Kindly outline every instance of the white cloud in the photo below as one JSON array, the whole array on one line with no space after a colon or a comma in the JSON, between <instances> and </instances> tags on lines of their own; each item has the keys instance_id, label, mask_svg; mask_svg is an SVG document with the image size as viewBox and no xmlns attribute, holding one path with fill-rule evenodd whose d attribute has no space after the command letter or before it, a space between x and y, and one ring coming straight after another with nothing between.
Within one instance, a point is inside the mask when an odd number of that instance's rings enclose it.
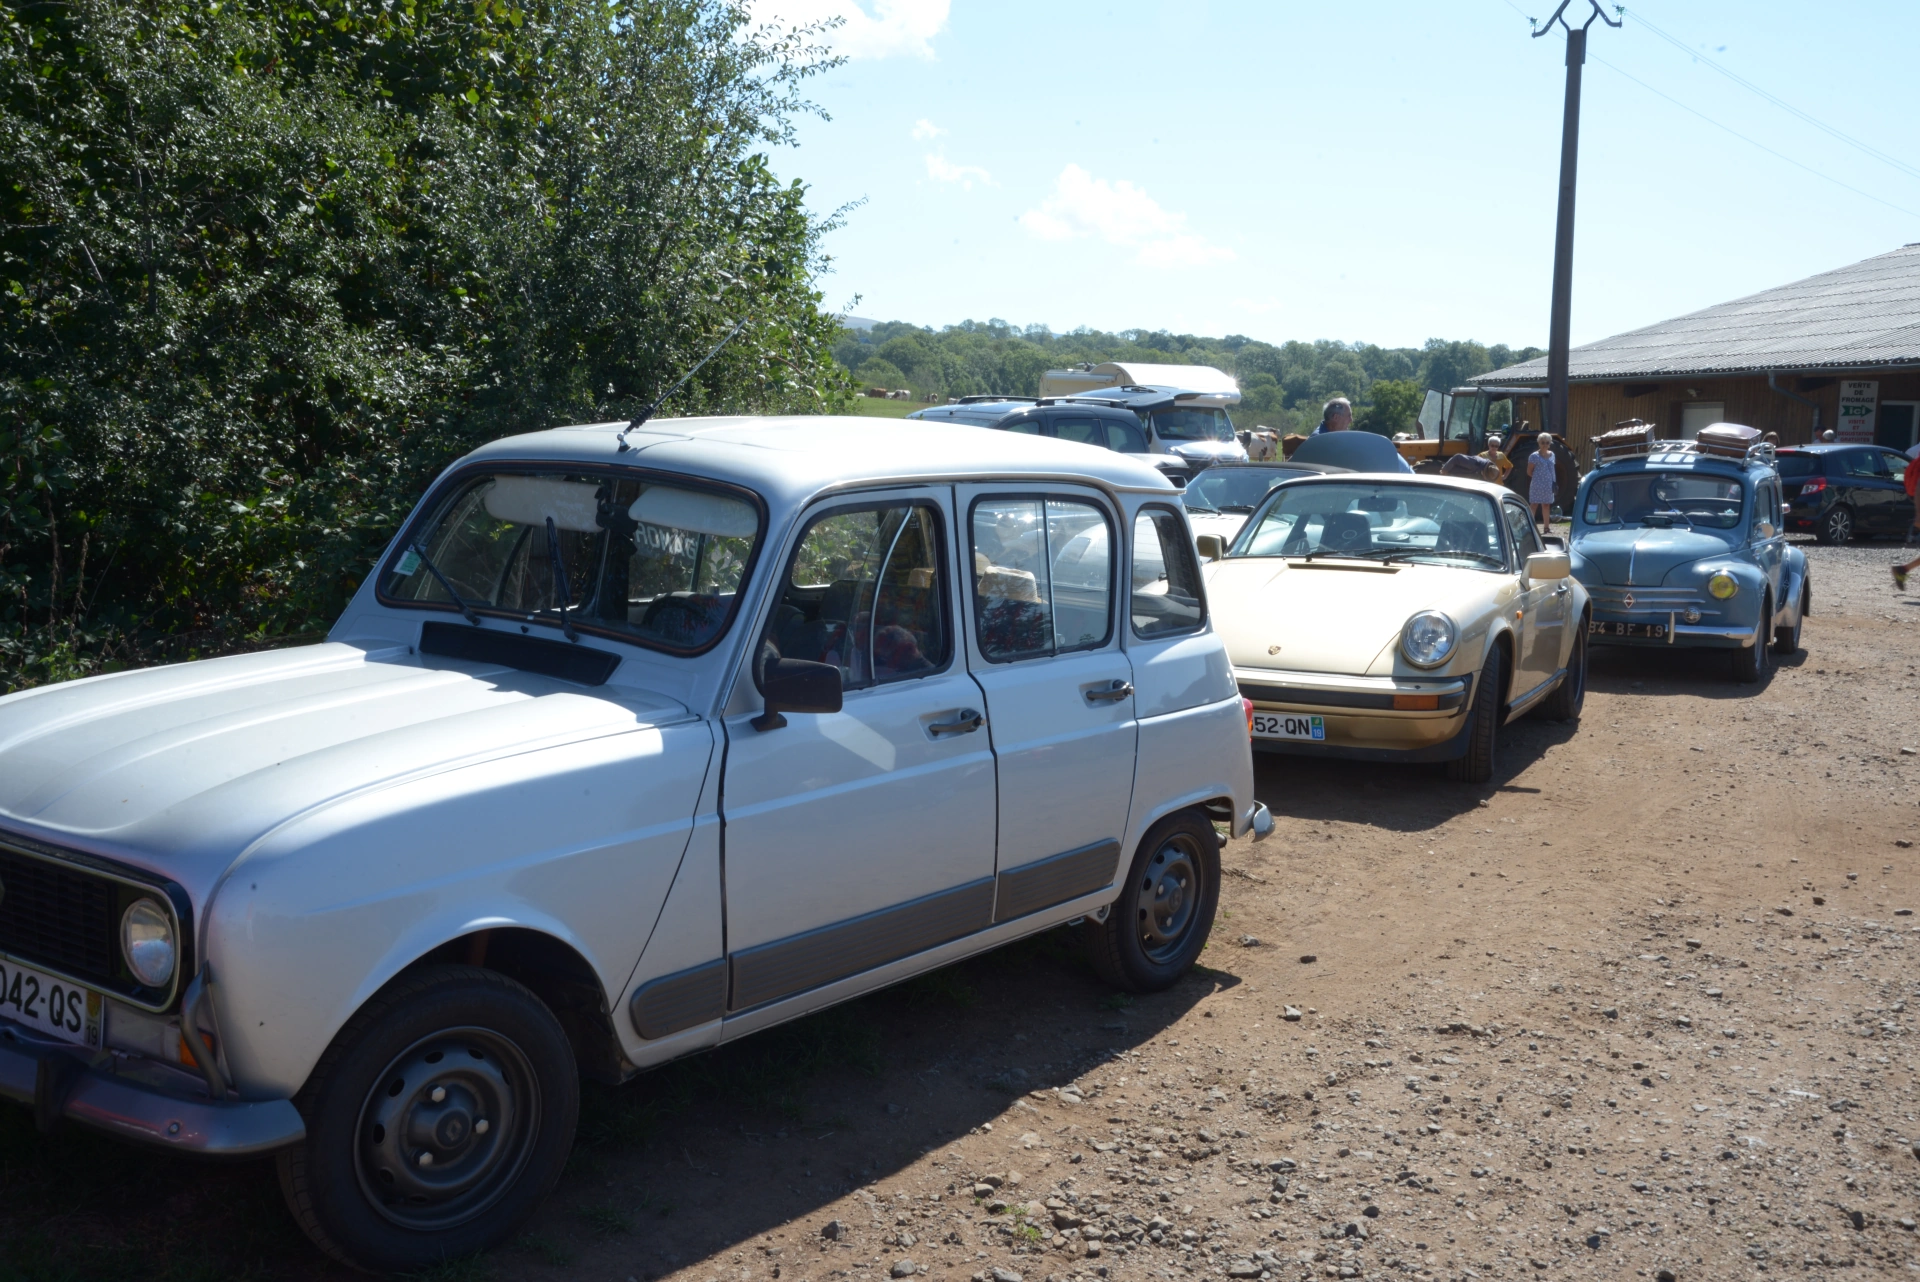
<instances>
[{"instance_id":1,"label":"white cloud","mask_svg":"<svg viewBox=\"0 0 1920 1282\"><path fill-rule=\"evenodd\" d=\"M931 59L935 56L930 41L946 27L951 0L748 0L748 6L756 22L777 21L787 28L833 18L843 19L843 24L829 35L835 51L852 59L879 58L905 55Z\"/></svg>"},{"instance_id":2,"label":"white cloud","mask_svg":"<svg viewBox=\"0 0 1920 1282\"><path fill-rule=\"evenodd\" d=\"M926 141L946 134L948 131L936 125L928 119L922 118L915 123L911 135L915 141Z\"/></svg>"},{"instance_id":3,"label":"white cloud","mask_svg":"<svg viewBox=\"0 0 1920 1282\"><path fill-rule=\"evenodd\" d=\"M961 183L964 189L970 190L975 181L991 186L996 185L987 171L982 167L957 165L947 160L943 154L930 153L925 156L926 171L933 180L945 183Z\"/></svg>"},{"instance_id":4,"label":"white cloud","mask_svg":"<svg viewBox=\"0 0 1920 1282\"><path fill-rule=\"evenodd\" d=\"M1166 267L1201 266L1233 259L1233 251L1186 229L1187 215L1165 209L1142 189L1125 180L1113 182L1096 178L1076 164L1069 164L1058 177L1054 191L1036 208L1023 213L1018 221L1032 234L1043 240L1060 241L1091 237L1136 250L1136 261L1144 265Z\"/></svg>"}]
</instances>

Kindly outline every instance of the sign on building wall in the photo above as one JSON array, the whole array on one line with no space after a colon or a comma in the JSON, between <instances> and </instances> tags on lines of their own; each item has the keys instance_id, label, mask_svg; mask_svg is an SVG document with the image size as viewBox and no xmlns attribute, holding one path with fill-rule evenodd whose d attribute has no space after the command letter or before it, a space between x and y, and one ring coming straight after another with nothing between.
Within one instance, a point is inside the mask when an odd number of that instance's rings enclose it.
<instances>
[{"instance_id":1,"label":"sign on building wall","mask_svg":"<svg viewBox=\"0 0 1920 1282\"><path fill-rule=\"evenodd\" d=\"M1874 439L1878 392L1878 380L1841 380L1838 401L1838 421L1836 425L1836 436L1839 441L1871 444Z\"/></svg>"}]
</instances>

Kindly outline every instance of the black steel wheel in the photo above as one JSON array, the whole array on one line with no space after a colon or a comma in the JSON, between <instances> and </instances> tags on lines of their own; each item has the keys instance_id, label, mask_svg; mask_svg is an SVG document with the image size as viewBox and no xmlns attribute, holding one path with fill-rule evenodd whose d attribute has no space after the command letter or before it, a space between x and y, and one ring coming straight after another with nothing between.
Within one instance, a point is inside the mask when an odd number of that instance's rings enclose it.
<instances>
[{"instance_id":1,"label":"black steel wheel","mask_svg":"<svg viewBox=\"0 0 1920 1282\"><path fill-rule=\"evenodd\" d=\"M304 1230L326 1253L355 1268L379 1272L414 1270L486 1249L509 1237L530 1216L558 1179L573 1138L579 1099L577 1070L564 1032L545 1005L523 986L494 972L463 966L438 966L400 977L376 996L342 1029L296 1100L307 1122L307 1141L279 1155L279 1174L287 1203Z\"/></svg>"},{"instance_id":2,"label":"black steel wheel","mask_svg":"<svg viewBox=\"0 0 1920 1282\"><path fill-rule=\"evenodd\" d=\"M1118 987L1135 992L1159 991L1173 985L1191 968L1207 941L1218 905L1220 839L1205 814L1189 809L1161 819L1143 838L1118 896L1104 921L1089 918L1085 924L1092 963L1103 977Z\"/></svg>"},{"instance_id":3,"label":"black steel wheel","mask_svg":"<svg viewBox=\"0 0 1920 1282\"><path fill-rule=\"evenodd\" d=\"M1847 544L1853 536L1855 529L1855 519L1852 510L1844 504L1837 504L1820 519L1815 532L1817 541L1822 544L1837 546Z\"/></svg>"},{"instance_id":4,"label":"black steel wheel","mask_svg":"<svg viewBox=\"0 0 1920 1282\"><path fill-rule=\"evenodd\" d=\"M1755 634L1750 644L1734 652L1732 662L1734 679L1740 684L1755 684L1764 680L1771 668L1770 623L1772 612L1771 599L1763 600L1761 616L1756 625Z\"/></svg>"}]
</instances>

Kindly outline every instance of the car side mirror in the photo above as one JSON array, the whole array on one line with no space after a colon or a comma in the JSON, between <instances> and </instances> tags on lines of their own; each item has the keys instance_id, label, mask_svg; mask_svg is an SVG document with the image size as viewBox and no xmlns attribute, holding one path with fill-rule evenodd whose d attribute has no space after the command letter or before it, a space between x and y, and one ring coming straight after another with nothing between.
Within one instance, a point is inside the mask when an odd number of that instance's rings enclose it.
<instances>
[{"instance_id":1,"label":"car side mirror","mask_svg":"<svg viewBox=\"0 0 1920 1282\"><path fill-rule=\"evenodd\" d=\"M754 681L764 700L764 712L750 722L756 730L764 732L788 725L783 713L820 714L839 712L843 705L843 684L841 670L835 664L782 658L771 644L763 641L754 663Z\"/></svg>"},{"instance_id":2,"label":"car side mirror","mask_svg":"<svg viewBox=\"0 0 1920 1282\"><path fill-rule=\"evenodd\" d=\"M1546 551L1532 554L1527 558L1525 572L1528 578L1535 581L1551 581L1565 579L1571 575L1570 554L1564 551Z\"/></svg>"},{"instance_id":3,"label":"car side mirror","mask_svg":"<svg viewBox=\"0 0 1920 1282\"><path fill-rule=\"evenodd\" d=\"M1564 536L1548 534L1541 536L1543 544L1550 549L1566 552L1568 548L1567 540Z\"/></svg>"},{"instance_id":4,"label":"car side mirror","mask_svg":"<svg viewBox=\"0 0 1920 1282\"><path fill-rule=\"evenodd\" d=\"M1226 541L1218 534L1201 534L1196 537L1196 547L1200 555L1208 561L1216 561L1222 559L1226 552Z\"/></svg>"},{"instance_id":5,"label":"car side mirror","mask_svg":"<svg viewBox=\"0 0 1920 1282\"><path fill-rule=\"evenodd\" d=\"M1781 505L1780 513L1783 519L1791 514L1791 504L1784 502Z\"/></svg>"}]
</instances>

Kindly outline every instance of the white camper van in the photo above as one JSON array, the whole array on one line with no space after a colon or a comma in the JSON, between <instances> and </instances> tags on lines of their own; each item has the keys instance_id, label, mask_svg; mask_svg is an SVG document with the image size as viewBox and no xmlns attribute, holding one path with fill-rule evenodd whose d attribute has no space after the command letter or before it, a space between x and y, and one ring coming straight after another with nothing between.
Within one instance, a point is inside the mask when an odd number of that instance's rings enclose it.
<instances>
[{"instance_id":1,"label":"white camper van","mask_svg":"<svg viewBox=\"0 0 1920 1282\"><path fill-rule=\"evenodd\" d=\"M1040 385L1041 404L1056 400L1107 405L1134 410L1148 435L1152 453L1180 457L1191 471L1219 462L1245 462L1249 455L1237 438L1228 410L1242 398L1232 377L1214 367L1113 362L1045 372Z\"/></svg>"}]
</instances>

